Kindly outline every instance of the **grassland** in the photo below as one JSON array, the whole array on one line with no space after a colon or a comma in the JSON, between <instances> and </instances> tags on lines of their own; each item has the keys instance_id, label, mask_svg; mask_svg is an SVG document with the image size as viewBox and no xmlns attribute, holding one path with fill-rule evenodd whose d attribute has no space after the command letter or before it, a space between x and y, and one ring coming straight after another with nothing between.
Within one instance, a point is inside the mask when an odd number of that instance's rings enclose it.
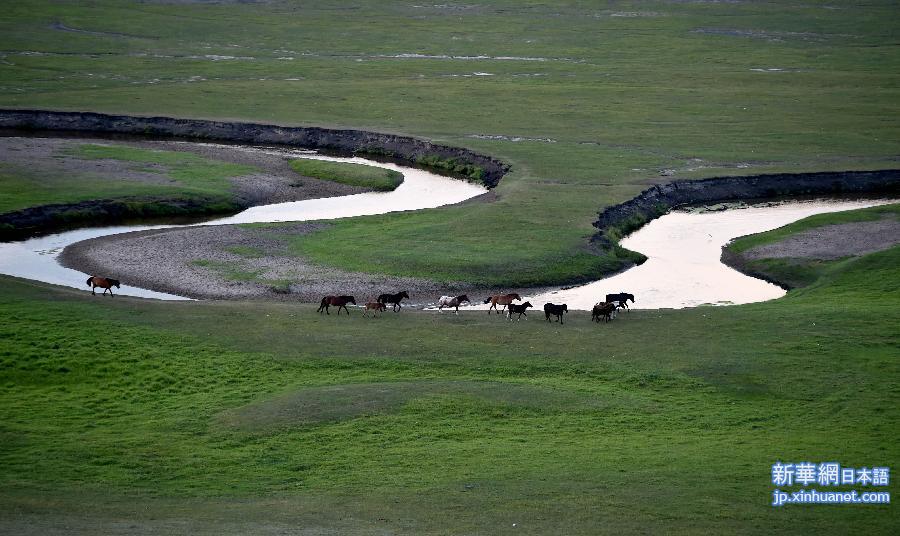
<instances>
[{"instance_id":1,"label":"grassland","mask_svg":"<svg viewBox=\"0 0 900 536\"><path fill-rule=\"evenodd\" d=\"M446 251L467 252L445 260L441 269L450 279L465 280L489 266L512 281L520 274L555 273L559 280L576 279L606 270L611 259L582 256L596 210L631 197L655 181L754 172L894 168L899 151L900 56L893 45L898 29L893 1L835 6L820 2L790 3L623 2L600 7L590 3L540 4L502 1L472 5L411 5L405 2L324 3L299 7L292 3L158 4L101 1L78 6L36 2L21 2L0 13L0 50L4 50L0 105L179 116L359 128L415 135L488 153L511 163L514 169L496 190L500 200L488 208L455 207L395 217L379 236L366 236L372 220L361 219L309 237L299 248L318 257L321 250L333 251L332 264L364 264L373 270L416 276L430 250L411 263L390 253L398 243L443 243Z\"/></svg>"},{"instance_id":2,"label":"grassland","mask_svg":"<svg viewBox=\"0 0 900 536\"><path fill-rule=\"evenodd\" d=\"M782 300L754 305L674 311L633 311L602 327L573 312L564 327L539 321L511 323L479 313L452 315L405 311L376 319L321 317L309 306L249 303L166 303L102 297L0 277L0 533L356 533L360 534L895 533L900 520L893 506L771 507L770 464L780 461L837 461L848 466L897 465L900 247L890 250L840 262ZM896 167L900 146L900 64L896 3L785 3L621 2L611 4L503 2L414 6L407 2L216 4L99 1L88 4L13 2L0 13L0 105L351 127L416 135L489 153L513 164L494 202L346 221L292 243L295 251L320 261L381 272L478 281L570 279L608 269L610 260L584 251L595 212L662 180L713 175Z\"/></svg>"},{"instance_id":3,"label":"grassland","mask_svg":"<svg viewBox=\"0 0 900 536\"><path fill-rule=\"evenodd\" d=\"M124 145L74 144L61 150L49 164L38 161L29 167L9 166L0 169L0 213L49 204L60 204L102 199L119 199L151 201L155 199L204 199L210 204L217 203L233 206L233 196L231 178L253 172L253 167L212 160L187 153L137 148ZM120 172L92 173L87 163L93 160L112 160L125 163ZM68 172L57 169L62 158L71 165ZM149 176L153 179L129 177L129 175Z\"/></svg>"},{"instance_id":4,"label":"grassland","mask_svg":"<svg viewBox=\"0 0 900 536\"><path fill-rule=\"evenodd\" d=\"M396 171L365 165L307 159L299 159L290 161L290 167L299 174L310 177L337 182L354 186L359 186L379 191L392 191L403 182L403 175Z\"/></svg>"},{"instance_id":5,"label":"grassland","mask_svg":"<svg viewBox=\"0 0 900 536\"><path fill-rule=\"evenodd\" d=\"M892 533L899 519L892 506L771 508L770 464L777 460L837 460L849 466L893 465L898 458L897 285L900 247L839 264L823 281L770 304L677 311L634 311L605 326L591 323L586 314L571 313L565 327L538 321L512 323L477 312L454 315L406 311L377 319L322 317L311 306L241 303L157 303L124 298L104 299L9 279L0 281L0 308L5 319L0 340L0 479L4 484L0 526L50 528L60 524L86 533L125 517L145 532L255 532L320 527L363 533L382 531L417 534L512 532L540 534L553 530L574 534L641 532L789 533L822 531Z\"/></svg>"}]
</instances>

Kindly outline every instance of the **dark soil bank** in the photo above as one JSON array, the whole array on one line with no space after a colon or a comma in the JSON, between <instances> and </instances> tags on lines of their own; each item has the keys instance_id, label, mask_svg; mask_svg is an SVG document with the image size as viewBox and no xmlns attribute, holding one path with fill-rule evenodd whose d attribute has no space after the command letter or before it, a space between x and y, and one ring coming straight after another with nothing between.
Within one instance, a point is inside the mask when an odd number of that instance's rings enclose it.
<instances>
[{"instance_id":1,"label":"dark soil bank","mask_svg":"<svg viewBox=\"0 0 900 536\"><path fill-rule=\"evenodd\" d=\"M314 127L289 127L251 123L229 122L161 117L141 117L81 112L59 112L32 110L0 110L0 128L10 129L122 134L162 138L180 138L198 140L283 145L343 153L387 157L408 165L421 165L475 177L489 188L494 188L509 169L508 165L494 158L466 149L441 145L411 137L355 130L343 130Z\"/></svg>"},{"instance_id":2,"label":"dark soil bank","mask_svg":"<svg viewBox=\"0 0 900 536\"><path fill-rule=\"evenodd\" d=\"M440 145L410 137L353 130L341 130L312 127L286 127L262 124L154 117L140 117L78 112L60 112L29 110L0 110L0 129L12 132L40 132L123 135L162 139L180 139L282 145L389 159L403 164L430 168L480 181L489 188L495 187L510 167L494 158L465 149ZM75 204L46 205L0 215L0 240L7 241L77 225L120 222L125 219L180 215L201 216L236 212L254 204L245 199L198 199L194 201L157 199L115 199L87 201Z\"/></svg>"},{"instance_id":3,"label":"dark soil bank","mask_svg":"<svg viewBox=\"0 0 900 536\"><path fill-rule=\"evenodd\" d=\"M744 200L795 196L857 194L895 194L900 192L900 170L881 170L877 171L858 171L760 175L741 177L725 177L696 180L677 181L649 188L631 200L605 209L593 224L599 230L591 239L592 243L602 249L612 247L618 239L677 206Z\"/></svg>"}]
</instances>

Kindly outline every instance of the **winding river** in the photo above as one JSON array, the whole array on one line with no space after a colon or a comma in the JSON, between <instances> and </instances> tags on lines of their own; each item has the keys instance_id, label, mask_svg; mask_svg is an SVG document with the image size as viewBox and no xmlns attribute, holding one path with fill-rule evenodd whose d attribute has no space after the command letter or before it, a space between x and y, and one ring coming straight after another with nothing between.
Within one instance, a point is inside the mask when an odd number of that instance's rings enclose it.
<instances>
[{"instance_id":1,"label":"winding river","mask_svg":"<svg viewBox=\"0 0 900 536\"><path fill-rule=\"evenodd\" d=\"M716 211L675 210L649 223L622 241L624 247L643 253L649 258L644 264L621 273L586 285L525 297L539 308L546 302L567 303L570 309L588 310L608 293L625 291L637 295L636 308L681 308L707 304L720 305L756 302L778 298L786 292L779 287L736 271L720 263L721 247L736 237L770 230L814 214L862 208L896 201L867 199L863 200L823 200L774 203ZM233 150L266 152L293 158L309 158L341 162L360 163L395 170L404 174L405 181L394 191L365 193L341 197L338 203L334 197L252 207L235 215L192 225L219 225L245 223L322 220L437 207L460 202L486 192L484 187L413 168L363 159L323 156L311 151L268 147L228 146ZM175 227L176 224L87 228L12 243L0 243L0 273L85 290L86 274L59 265L56 258L66 246L86 239L127 232ZM184 300L189 298L124 285L116 294L167 300Z\"/></svg>"}]
</instances>

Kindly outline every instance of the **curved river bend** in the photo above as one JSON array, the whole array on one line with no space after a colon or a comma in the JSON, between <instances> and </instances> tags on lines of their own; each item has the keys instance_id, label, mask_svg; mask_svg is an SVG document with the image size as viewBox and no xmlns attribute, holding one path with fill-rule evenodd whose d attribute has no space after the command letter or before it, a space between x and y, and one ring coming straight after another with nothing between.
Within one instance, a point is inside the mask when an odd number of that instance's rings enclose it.
<instances>
[{"instance_id":1,"label":"curved river bend","mask_svg":"<svg viewBox=\"0 0 900 536\"><path fill-rule=\"evenodd\" d=\"M227 149L261 152L293 158L304 158L371 165L401 172L405 179L395 190L388 192L371 192L339 197L314 199L252 207L235 215L191 225L216 225L321 220L430 208L457 203L487 192L485 187L464 181L450 178L414 168L356 158L345 158L320 155L313 151L283 148L236 146L228 145ZM66 246L87 239L128 232L177 227L184 225L141 225L86 228L40 237L18 242L0 243L0 273L80 289L86 288L86 274L62 266L56 261L59 254ZM115 294L167 300L186 300L190 298L124 285Z\"/></svg>"},{"instance_id":2,"label":"curved river bend","mask_svg":"<svg viewBox=\"0 0 900 536\"><path fill-rule=\"evenodd\" d=\"M721 248L735 237L770 230L814 214L854 209L892 202L885 200L819 200L789 202L711 212L676 210L652 221L622 241L624 247L644 254L649 258L643 265L589 284L525 297L539 308L546 302L567 303L570 309L588 310L608 293L627 292L637 295L634 308L680 308L708 304L724 305L757 302L778 298L786 292L779 287L736 271L720 263ZM486 192L485 187L412 168L358 158L329 157L305 150L263 147L229 146L233 150L266 152L283 156L365 164L395 170L404 174L405 181L393 192L374 192L253 207L235 215L193 225L223 225L227 224L322 220L437 207L460 202ZM114 234L179 226L175 225L147 225L86 228L18 242L0 243L0 273L85 290L86 274L61 266L57 261L58 254L68 245L87 239ZM116 294L168 300L185 300L189 298L124 285ZM470 308L483 309L487 307L479 304Z\"/></svg>"}]
</instances>

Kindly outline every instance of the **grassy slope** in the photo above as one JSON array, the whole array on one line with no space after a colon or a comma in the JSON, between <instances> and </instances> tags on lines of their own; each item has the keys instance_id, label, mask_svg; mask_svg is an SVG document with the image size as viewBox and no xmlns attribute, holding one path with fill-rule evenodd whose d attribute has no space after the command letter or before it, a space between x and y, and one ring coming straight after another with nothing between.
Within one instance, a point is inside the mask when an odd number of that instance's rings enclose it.
<instances>
[{"instance_id":1,"label":"grassy slope","mask_svg":"<svg viewBox=\"0 0 900 536\"><path fill-rule=\"evenodd\" d=\"M403 175L397 171L371 166L307 159L300 159L290 161L291 168L302 175L351 185L369 188L379 191L392 191L403 182Z\"/></svg>"},{"instance_id":2,"label":"grassy slope","mask_svg":"<svg viewBox=\"0 0 900 536\"><path fill-rule=\"evenodd\" d=\"M373 220L357 219L303 239L297 248L321 261L394 273L416 274L432 251L405 248L412 243L441 243L446 251L465 252L442 260L441 279L479 278L489 266L499 279L530 281L543 272L564 281L607 269L615 260L581 254L594 214L600 207L626 199L660 178L659 170L676 170L676 178L759 172L895 167L897 155L900 57L893 46L898 29L892 1L834 7L814 2L796 4L628 2L600 7L590 3L552 4L497 2L464 8L413 7L407 2L361 2L348 9L336 2L298 8L294 4L224 5L97 3L82 7L25 2L0 13L0 46L6 52L0 104L343 126L414 134L487 152L513 163L513 172L498 188L501 200L489 207L457 207L391 217L378 237L365 235ZM441 59L384 57L405 54L541 58L545 61L502 59ZM474 138L470 135L501 135L553 140L516 142ZM108 34L52 30L49 24L57 19L70 27ZM400 257L392 254L399 244L410 252Z\"/></svg>"},{"instance_id":3,"label":"grassy slope","mask_svg":"<svg viewBox=\"0 0 900 536\"><path fill-rule=\"evenodd\" d=\"M739 238L728 245L726 249L735 254L742 270L763 275L769 279L786 285L792 288L803 287L814 283L836 272L841 272L845 263L856 262L854 258L834 260L827 260L804 258L778 258L744 259L739 254L755 247L777 242L797 233L822 226L876 220L887 217L898 217L900 213L900 204L873 207L866 209L816 215L770 231Z\"/></svg>"},{"instance_id":4,"label":"grassy slope","mask_svg":"<svg viewBox=\"0 0 900 536\"><path fill-rule=\"evenodd\" d=\"M0 168L0 213L48 204L67 203L99 199L128 199L141 198L147 201L154 199L207 199L209 204L226 205L233 202L232 185L229 178L253 172L252 167L207 159L189 153L143 149L120 145L80 144L66 151L66 156L83 160L110 159L133 163L133 170L169 177L170 183L152 183L135 180L115 180L87 173L75 175L43 171L39 161L30 169Z\"/></svg>"},{"instance_id":5,"label":"grassy slope","mask_svg":"<svg viewBox=\"0 0 900 536\"><path fill-rule=\"evenodd\" d=\"M6 279L0 281L0 309L5 319L0 342L0 478L4 488L0 523L13 523L15 511L41 526L95 502L105 503L97 512L75 514L68 527L125 517L151 527L175 516L221 530L245 510L255 523L338 526L362 532L378 527L403 533L500 532L515 522L524 533L544 533L553 527L569 534L632 531L767 533L828 530L846 533L863 524L870 533L891 533L899 520L894 507L770 507L769 465L775 460L836 460L849 466L896 465L898 412L897 311L900 247L839 264L822 281L776 302L737 307L630 312L608 326L590 323L586 314L571 314L565 327L537 321L511 324L476 312L455 316L428 312L389 314L379 319L322 317L310 306L216 303L159 303L118 298L113 300ZM167 506L180 497L181 509Z\"/></svg>"}]
</instances>

